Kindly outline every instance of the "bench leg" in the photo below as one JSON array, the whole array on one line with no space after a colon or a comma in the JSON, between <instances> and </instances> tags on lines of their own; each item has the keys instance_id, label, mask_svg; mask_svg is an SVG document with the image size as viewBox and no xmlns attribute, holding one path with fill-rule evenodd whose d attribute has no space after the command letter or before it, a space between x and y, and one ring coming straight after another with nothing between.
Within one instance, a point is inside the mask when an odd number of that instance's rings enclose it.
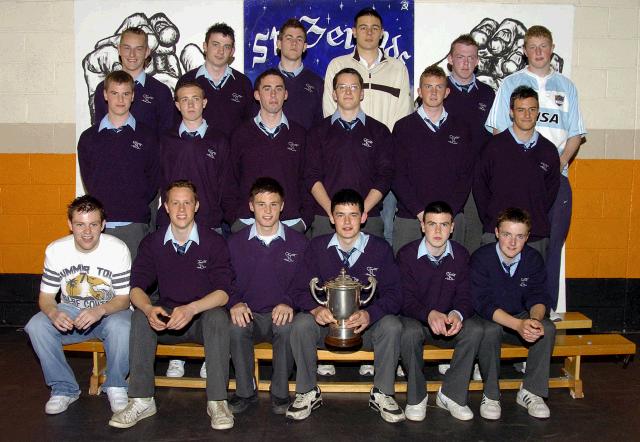
<instances>
[{"instance_id":1,"label":"bench leg","mask_svg":"<svg viewBox=\"0 0 640 442\"><path fill-rule=\"evenodd\" d=\"M254 384L256 388L256 390L259 390L260 375L259 374L259 361L254 355Z\"/></svg>"},{"instance_id":2,"label":"bench leg","mask_svg":"<svg viewBox=\"0 0 640 442\"><path fill-rule=\"evenodd\" d=\"M92 373L90 378L89 395L100 395L100 381L102 376L103 378L106 365L106 358L105 353L93 352L93 362Z\"/></svg>"},{"instance_id":3,"label":"bench leg","mask_svg":"<svg viewBox=\"0 0 640 442\"><path fill-rule=\"evenodd\" d=\"M565 358L564 371L565 373L573 383L573 387L570 386L570 395L575 399L584 398L583 386L582 383L580 370L581 356L574 356Z\"/></svg>"}]
</instances>

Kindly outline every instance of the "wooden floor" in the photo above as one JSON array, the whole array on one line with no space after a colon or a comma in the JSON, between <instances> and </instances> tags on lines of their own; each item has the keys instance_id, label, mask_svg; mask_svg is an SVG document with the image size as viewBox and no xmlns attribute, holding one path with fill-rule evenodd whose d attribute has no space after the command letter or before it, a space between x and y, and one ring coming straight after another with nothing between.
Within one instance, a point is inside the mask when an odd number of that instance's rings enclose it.
<instances>
[{"instance_id":1,"label":"wooden floor","mask_svg":"<svg viewBox=\"0 0 640 442\"><path fill-rule=\"evenodd\" d=\"M223 432L212 431L206 414L204 390L157 388L156 395L158 414L127 430L113 429L106 424L111 414L106 396L88 396L86 392L91 364L90 356L86 354L70 354L69 359L83 390L81 398L64 413L57 416L45 416L43 407L50 393L44 383L38 362L29 345L26 335L17 329L0 328L0 377L0 422L1 440L11 441L34 440L67 440L98 441L108 440L163 441L183 440L286 441L475 441L480 440L503 441L545 440L580 441L636 441L640 432L640 361L634 361L624 370L620 358L610 357L583 360L582 374L587 387L585 399L573 400L565 389L551 390L549 402L552 418L542 421L530 418L523 409L515 404L515 391L505 391L502 398L503 416L499 422L484 421L478 414L481 392L471 392L469 396L470 405L476 416L472 422L460 422L435 406L434 395L430 395L427 419L421 423L406 422L394 425L386 423L367 407L368 394L324 393L324 405L303 422L292 422L270 413L268 393L260 393L259 403L237 417L234 429ZM338 365L338 379L357 376L357 367ZM197 376L199 362L190 362L187 366L188 375ZM436 367L432 364L427 367L427 378L438 379ZM513 377L515 372L507 363L503 368L503 375ZM166 369L166 361L160 361L157 367L158 375ZM397 401L404 406L406 399L405 394L397 394ZM553 364L552 372L559 372L561 364ZM629 335L634 342L640 342L640 335Z\"/></svg>"}]
</instances>

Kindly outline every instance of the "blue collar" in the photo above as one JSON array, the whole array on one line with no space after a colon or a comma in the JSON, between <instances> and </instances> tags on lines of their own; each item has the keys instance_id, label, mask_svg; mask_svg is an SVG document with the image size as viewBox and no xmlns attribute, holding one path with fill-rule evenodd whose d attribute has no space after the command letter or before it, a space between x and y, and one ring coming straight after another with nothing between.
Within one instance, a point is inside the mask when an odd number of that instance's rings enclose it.
<instances>
[{"instance_id":1,"label":"blue collar","mask_svg":"<svg viewBox=\"0 0 640 442\"><path fill-rule=\"evenodd\" d=\"M227 79L230 77L235 79L233 72L228 64L223 75L218 83L213 79L206 68L206 64L204 64L197 70L195 78L203 76L208 80L216 85L221 88L225 84Z\"/></svg>"},{"instance_id":2,"label":"blue collar","mask_svg":"<svg viewBox=\"0 0 640 442\"><path fill-rule=\"evenodd\" d=\"M279 222L278 230L277 231L275 237L279 237L280 238L284 241L286 241L285 231L284 226L282 222ZM257 232L256 223L254 222L251 227L249 233L248 240L250 240L256 237L260 238L259 237Z\"/></svg>"},{"instance_id":3,"label":"blue collar","mask_svg":"<svg viewBox=\"0 0 640 442\"><path fill-rule=\"evenodd\" d=\"M139 75L134 79L134 83L138 83L143 87L145 86L146 80L146 73L143 69Z\"/></svg>"},{"instance_id":4,"label":"blue collar","mask_svg":"<svg viewBox=\"0 0 640 442\"><path fill-rule=\"evenodd\" d=\"M366 117L366 116L362 109L361 108L356 116L356 118L363 124L361 125L365 125ZM332 114L331 119L331 124L335 123L341 116L339 109Z\"/></svg>"},{"instance_id":5,"label":"blue collar","mask_svg":"<svg viewBox=\"0 0 640 442\"><path fill-rule=\"evenodd\" d=\"M187 241L185 242L186 246L186 250L188 250L190 246L191 242L196 242L194 243L199 244L199 237L197 225L194 221L194 223L190 233ZM177 250L178 243L175 238L170 225L167 228L164 238L163 243L164 245L170 240L175 250Z\"/></svg>"},{"instance_id":6,"label":"blue collar","mask_svg":"<svg viewBox=\"0 0 640 442\"><path fill-rule=\"evenodd\" d=\"M537 143L539 136L539 134L535 129L533 134L529 140L525 141L521 141L516 135L513 129L513 125L511 125L508 129L516 143L517 143L523 146L525 150L527 150L534 147Z\"/></svg>"},{"instance_id":7,"label":"blue collar","mask_svg":"<svg viewBox=\"0 0 640 442\"><path fill-rule=\"evenodd\" d=\"M287 71L283 68L281 63L279 63L278 66L279 71L285 75L286 78L287 76L287 75L283 73L287 72L293 74L293 77L297 77L304 69L304 66L302 62L301 65L299 67L292 71Z\"/></svg>"},{"instance_id":8,"label":"blue collar","mask_svg":"<svg viewBox=\"0 0 640 442\"><path fill-rule=\"evenodd\" d=\"M277 125L273 128L269 128L262 120L260 112L259 111L255 118L254 119L255 124L263 131L262 127L268 132L272 134L283 124L289 129L289 125L288 120L285 115L284 112L281 112L281 118L279 124ZM261 128L260 123L263 123Z\"/></svg>"},{"instance_id":9,"label":"blue collar","mask_svg":"<svg viewBox=\"0 0 640 442\"><path fill-rule=\"evenodd\" d=\"M205 135L208 127L206 120L203 119L203 120L200 126L195 130L202 139ZM179 126L178 135L180 136L185 132L193 132L188 129L185 124L183 120Z\"/></svg>"},{"instance_id":10,"label":"blue collar","mask_svg":"<svg viewBox=\"0 0 640 442\"><path fill-rule=\"evenodd\" d=\"M460 91L464 91L462 86L470 85L468 93L469 92L475 87L477 90L479 86L477 86L475 74L473 75L472 80L471 82L465 85L463 85L457 81L456 80L453 74L449 76L449 78L453 86Z\"/></svg>"},{"instance_id":11,"label":"blue collar","mask_svg":"<svg viewBox=\"0 0 640 442\"><path fill-rule=\"evenodd\" d=\"M428 127L428 128L434 132L441 127L441 125L445 122L448 117L448 114L445 108L443 107L441 116L438 122L433 122L428 116L422 105L416 110L418 114Z\"/></svg>"},{"instance_id":12,"label":"blue collar","mask_svg":"<svg viewBox=\"0 0 640 442\"><path fill-rule=\"evenodd\" d=\"M510 276L513 276L519 263L521 259L521 252L515 256L510 265ZM506 264L506 261L504 256L499 247L499 243L497 240L496 245L496 252L500 261L502 267ZM503 271L505 271L504 269L503 267Z\"/></svg>"},{"instance_id":13,"label":"blue collar","mask_svg":"<svg viewBox=\"0 0 640 442\"><path fill-rule=\"evenodd\" d=\"M98 133L104 129L117 129L109 119L108 114L103 117L100 123L98 130ZM130 126L135 132L136 126L136 120L130 112L126 122L119 128L124 128L124 126Z\"/></svg>"},{"instance_id":14,"label":"blue collar","mask_svg":"<svg viewBox=\"0 0 640 442\"><path fill-rule=\"evenodd\" d=\"M430 253L426 245L426 239L421 241L418 248L417 259L419 259L424 256L427 256L428 259L433 262L437 262L443 259L449 254L453 259L454 257L452 249L451 242L447 239L445 250L441 256L437 259Z\"/></svg>"}]
</instances>

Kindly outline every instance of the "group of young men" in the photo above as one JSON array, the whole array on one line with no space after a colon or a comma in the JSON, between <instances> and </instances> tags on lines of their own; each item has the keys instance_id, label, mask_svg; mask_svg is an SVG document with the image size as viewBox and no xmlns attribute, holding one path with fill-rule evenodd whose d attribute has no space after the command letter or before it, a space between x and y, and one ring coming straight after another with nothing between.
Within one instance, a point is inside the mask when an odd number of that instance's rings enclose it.
<instances>
[{"instance_id":1,"label":"group of young men","mask_svg":"<svg viewBox=\"0 0 640 442\"><path fill-rule=\"evenodd\" d=\"M232 429L234 418L258 400L254 374L253 344L267 340L274 345L271 411L300 421L322 404L316 353L335 317L312 299L308 281L317 276L321 283L335 278L343 267L356 280L378 279L374 301L348 318L347 325L363 336L363 348L374 350L373 385L368 404L388 422L424 420L428 401L421 350L425 342L456 349L435 403L462 421L474 418L467 402L468 383L477 359L484 386L480 416L494 420L502 415L498 383L501 341L518 342L529 347L528 365L516 400L534 417L549 418L546 396L555 329L548 316L556 304L560 253L570 215L570 188L564 174L584 132L574 85L550 67L553 45L551 33L542 25L529 28L523 44L530 65L504 80L494 101L493 91L475 78L479 45L467 34L453 41L448 58L450 76L437 66L427 67L418 80L418 107L414 112L406 67L380 50L384 22L375 10L366 8L354 17L355 51L330 62L324 82L301 62L306 49L306 30L295 18L282 25L277 42L281 63L259 75L254 84L229 65L235 49L234 30L221 22L208 29L203 46L205 64L184 75L175 88L174 111L167 88L143 72L149 49L145 32L133 27L122 32L119 48L123 70L110 73L96 91L96 122L79 138L78 159L87 195L74 200L67 211L71 235L51 243L46 252L39 304L41 310L26 327L52 393L44 409L49 414L62 413L81 393L61 348L65 344L93 338L103 339L107 356L107 380L103 386L113 411L109 425L125 429L156 413L154 394L154 364L156 343L198 342L204 345L206 357L200 374L207 379L207 411L214 429ZM407 405L401 409L393 394L398 363L407 375ZM234 366L237 389L228 399L229 358ZM292 403L287 386L295 367L296 395ZM183 375L184 361L171 361L171 375ZM158 192L161 199L155 224L151 222Z\"/></svg>"}]
</instances>

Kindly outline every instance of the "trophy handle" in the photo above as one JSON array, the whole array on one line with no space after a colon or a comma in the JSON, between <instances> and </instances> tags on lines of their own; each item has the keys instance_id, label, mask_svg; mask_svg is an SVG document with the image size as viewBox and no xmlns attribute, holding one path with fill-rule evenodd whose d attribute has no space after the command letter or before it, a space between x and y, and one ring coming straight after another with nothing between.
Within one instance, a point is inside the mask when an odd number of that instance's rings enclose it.
<instances>
[{"instance_id":1,"label":"trophy handle","mask_svg":"<svg viewBox=\"0 0 640 442\"><path fill-rule=\"evenodd\" d=\"M316 290L321 291L325 291L325 287L318 287L317 284L320 278L314 277L310 282L309 284L312 296L316 301L318 303L321 305L326 307L328 305L328 301L322 301L318 298L316 294Z\"/></svg>"},{"instance_id":2,"label":"trophy handle","mask_svg":"<svg viewBox=\"0 0 640 442\"><path fill-rule=\"evenodd\" d=\"M373 276L369 276L368 281L369 279L369 285L365 287L362 288L363 292L365 290L371 290L369 297L365 300L360 299L360 304L361 306L367 304L373 297L374 296L377 284L377 280Z\"/></svg>"}]
</instances>

